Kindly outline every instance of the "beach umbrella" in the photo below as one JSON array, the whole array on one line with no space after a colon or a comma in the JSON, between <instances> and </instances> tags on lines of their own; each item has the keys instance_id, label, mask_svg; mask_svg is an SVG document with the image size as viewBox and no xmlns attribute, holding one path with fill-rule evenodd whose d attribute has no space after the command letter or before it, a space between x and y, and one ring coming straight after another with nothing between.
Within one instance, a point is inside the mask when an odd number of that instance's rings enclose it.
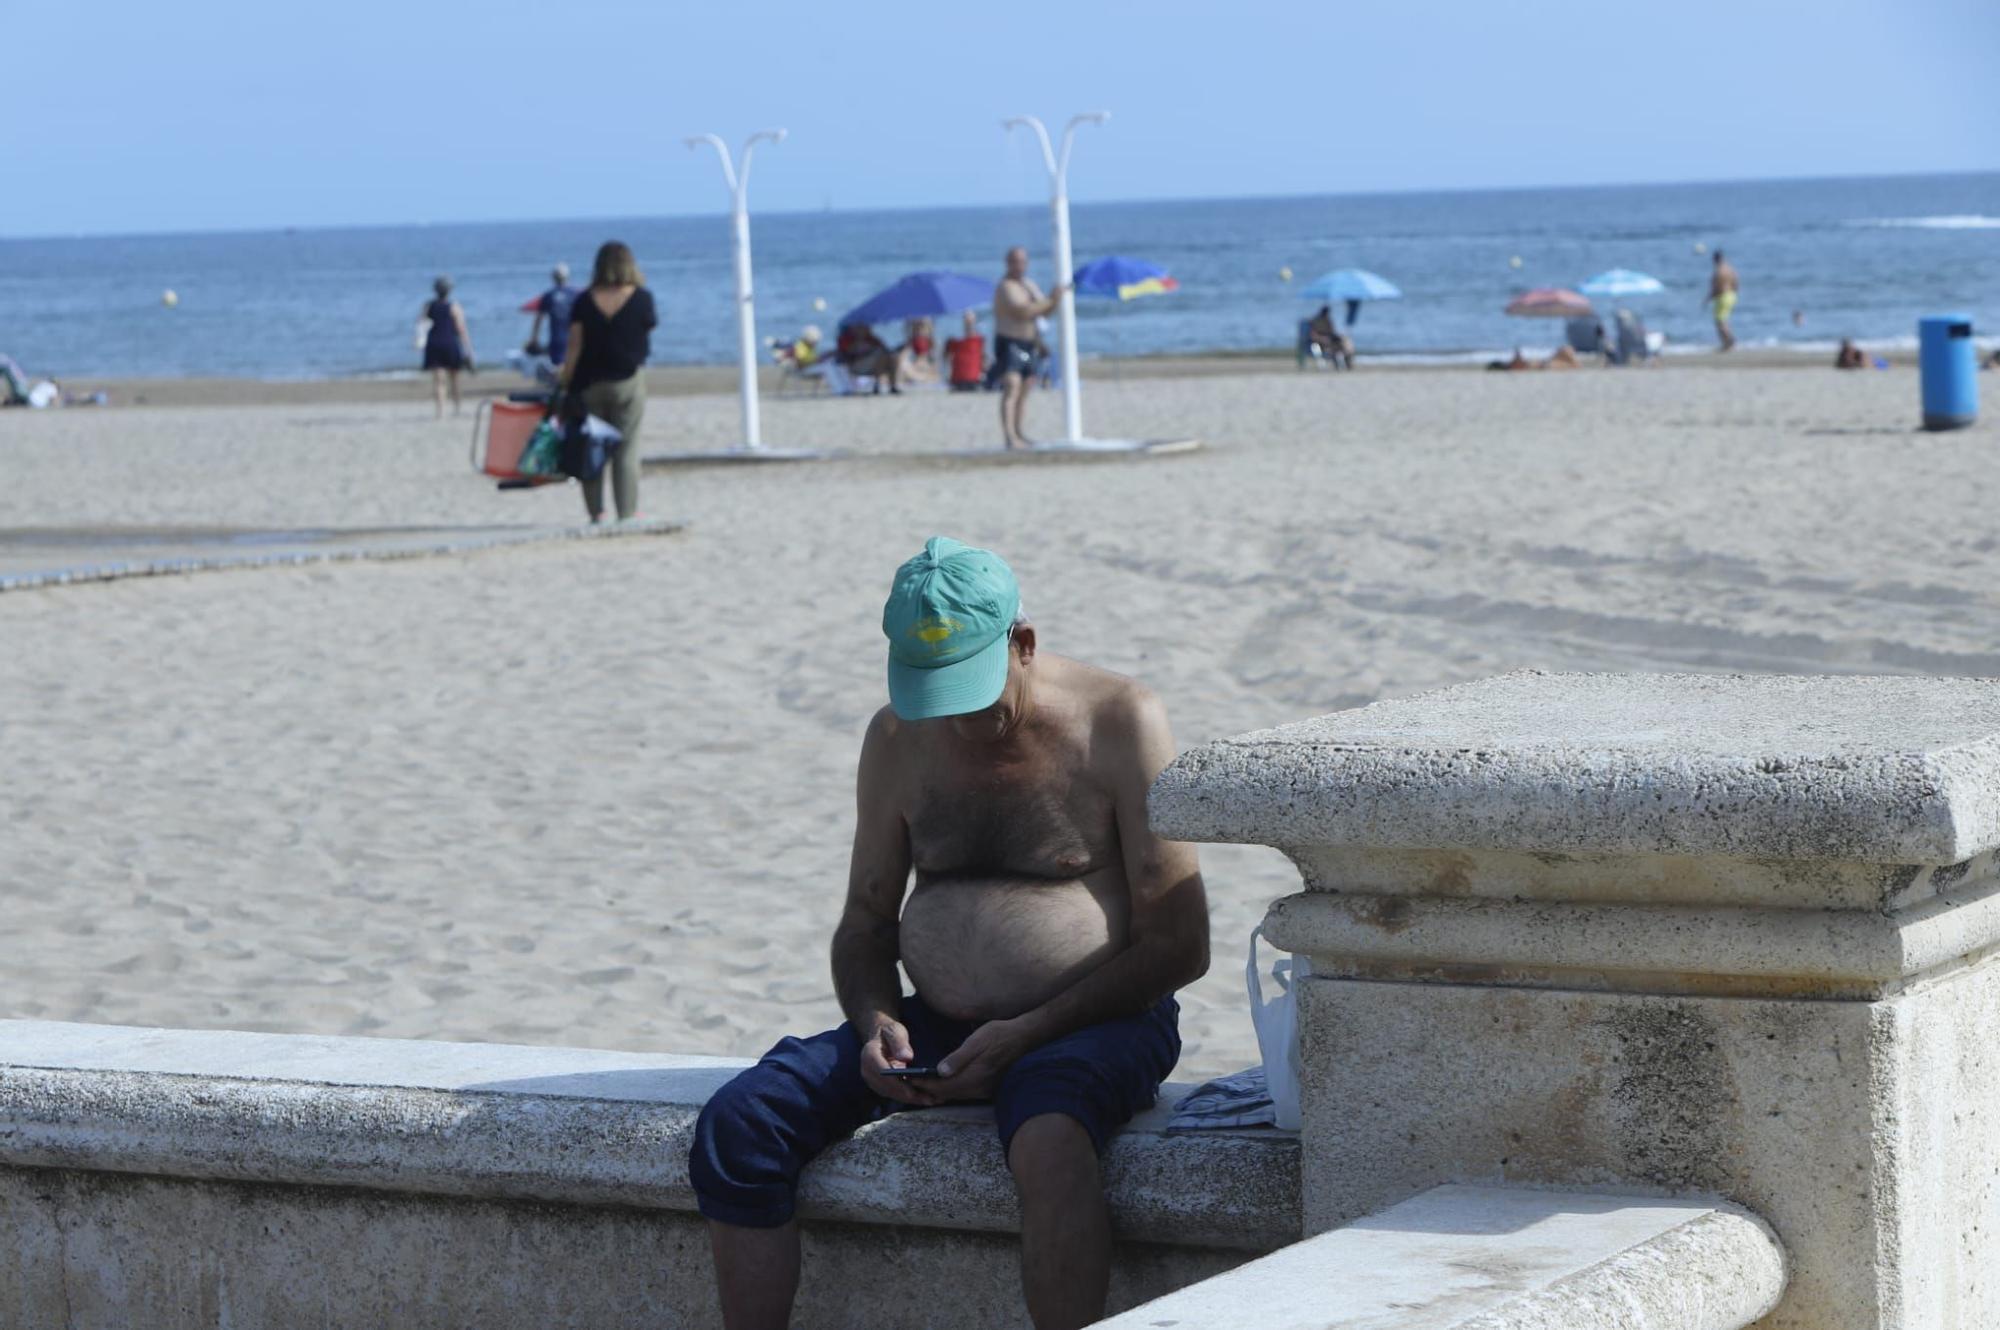
<instances>
[{"instance_id":1,"label":"beach umbrella","mask_svg":"<svg viewBox=\"0 0 2000 1330\"><path fill-rule=\"evenodd\" d=\"M1348 325L1352 327L1358 316L1360 304L1365 301L1401 299L1402 294L1399 288L1377 274L1366 270L1347 268L1328 272L1301 289L1300 298L1329 305L1337 301L1345 303Z\"/></svg>"},{"instance_id":2,"label":"beach umbrella","mask_svg":"<svg viewBox=\"0 0 2000 1330\"><path fill-rule=\"evenodd\" d=\"M1076 294L1118 298L1122 301L1148 295L1169 293L1178 289L1178 282L1162 266L1145 260L1120 256L1111 256L1090 262L1075 270L1073 277Z\"/></svg>"},{"instance_id":3,"label":"beach umbrella","mask_svg":"<svg viewBox=\"0 0 2000 1330\"><path fill-rule=\"evenodd\" d=\"M1576 292L1558 288L1537 288L1517 296L1506 306L1504 312L1510 316L1566 318L1588 316L1594 312L1589 300Z\"/></svg>"},{"instance_id":4,"label":"beach umbrella","mask_svg":"<svg viewBox=\"0 0 2000 1330\"><path fill-rule=\"evenodd\" d=\"M1641 272L1623 269L1613 269L1597 274L1582 285L1579 291L1589 296L1616 298L1662 294L1666 289L1659 280Z\"/></svg>"},{"instance_id":5,"label":"beach umbrella","mask_svg":"<svg viewBox=\"0 0 2000 1330\"><path fill-rule=\"evenodd\" d=\"M1300 289L1300 298L1324 302L1353 300L1358 301L1401 299L1402 293L1394 284L1374 273L1364 270L1350 268L1330 271Z\"/></svg>"},{"instance_id":6,"label":"beach umbrella","mask_svg":"<svg viewBox=\"0 0 2000 1330\"><path fill-rule=\"evenodd\" d=\"M947 271L926 271L908 274L844 314L839 321L840 326L891 322L919 317L947 315L990 303L994 287L993 281Z\"/></svg>"}]
</instances>

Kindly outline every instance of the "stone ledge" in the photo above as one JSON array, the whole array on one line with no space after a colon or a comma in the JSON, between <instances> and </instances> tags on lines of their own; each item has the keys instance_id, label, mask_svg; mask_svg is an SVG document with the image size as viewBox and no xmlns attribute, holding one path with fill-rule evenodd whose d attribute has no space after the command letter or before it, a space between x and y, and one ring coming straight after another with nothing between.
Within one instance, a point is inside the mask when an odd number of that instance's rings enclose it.
<instances>
[{"instance_id":1,"label":"stone ledge","mask_svg":"<svg viewBox=\"0 0 2000 1330\"><path fill-rule=\"evenodd\" d=\"M1222 740L1183 754L1157 781L1150 800L1155 827L1178 839L1311 846L1687 855L1939 865L1960 863L2000 843L2000 681L1949 678L1555 674L1521 672Z\"/></svg>"},{"instance_id":2,"label":"stone ledge","mask_svg":"<svg viewBox=\"0 0 2000 1330\"><path fill-rule=\"evenodd\" d=\"M1775 1307L1787 1283L1784 1252L1763 1222L1727 1204L1604 1194L1447 1185L1104 1321L1107 1330L1256 1326L1260 1330L1740 1330Z\"/></svg>"},{"instance_id":3,"label":"stone ledge","mask_svg":"<svg viewBox=\"0 0 2000 1330\"><path fill-rule=\"evenodd\" d=\"M693 1210L685 1159L695 1119L709 1095L745 1064L744 1060L539 1047L0 1021L0 1164L235 1181L339 1186L435 1195ZM1139 1240L1256 1251L1295 1241L1301 1232L1297 1137L1270 1131L1165 1133L1166 1106L1177 1087L1114 1139L1103 1165L1120 1236ZM817 1219L1005 1232L1019 1228L1012 1187L985 1108L965 1107L900 1114L870 1126L826 1153L801 1180L800 1214Z\"/></svg>"},{"instance_id":4,"label":"stone ledge","mask_svg":"<svg viewBox=\"0 0 2000 1330\"><path fill-rule=\"evenodd\" d=\"M1987 880L1962 893L1933 897L1895 914L1850 910L1607 904L1306 892L1274 901L1263 925L1272 946L1310 956L1319 975L1405 979L1421 975L1461 982L1731 995L1877 1000L1928 974L1981 959L2000 945L2000 885Z\"/></svg>"}]
</instances>

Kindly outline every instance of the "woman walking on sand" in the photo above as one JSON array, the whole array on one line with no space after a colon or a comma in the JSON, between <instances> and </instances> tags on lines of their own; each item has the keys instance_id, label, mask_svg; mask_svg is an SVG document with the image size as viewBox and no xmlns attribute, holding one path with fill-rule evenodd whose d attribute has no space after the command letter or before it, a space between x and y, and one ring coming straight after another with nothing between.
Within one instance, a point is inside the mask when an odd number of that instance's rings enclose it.
<instances>
[{"instance_id":1,"label":"woman walking on sand","mask_svg":"<svg viewBox=\"0 0 2000 1330\"><path fill-rule=\"evenodd\" d=\"M620 521L637 515L639 464L638 435L646 407L642 370L650 351L650 332L657 324L655 304L629 247L613 240L600 247L595 258L591 287L573 303L567 352L559 380L559 393L614 427L623 436L606 468L612 472L615 508ZM587 512L593 524L603 515L602 473L581 483Z\"/></svg>"},{"instance_id":2,"label":"woman walking on sand","mask_svg":"<svg viewBox=\"0 0 2000 1330\"><path fill-rule=\"evenodd\" d=\"M452 283L448 277L440 276L434 282L435 298L424 308L424 317L429 323L423 346L423 367L431 373L436 414L441 419L448 387L454 416L460 407L459 373L473 368L471 341L461 306L450 298Z\"/></svg>"}]
</instances>

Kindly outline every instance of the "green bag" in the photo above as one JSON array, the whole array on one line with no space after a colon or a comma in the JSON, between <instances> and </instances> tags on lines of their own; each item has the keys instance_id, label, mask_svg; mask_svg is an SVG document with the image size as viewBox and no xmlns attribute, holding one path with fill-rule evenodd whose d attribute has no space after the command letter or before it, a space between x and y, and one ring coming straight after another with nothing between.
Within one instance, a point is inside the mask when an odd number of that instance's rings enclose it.
<instances>
[{"instance_id":1,"label":"green bag","mask_svg":"<svg viewBox=\"0 0 2000 1330\"><path fill-rule=\"evenodd\" d=\"M519 459L518 472L525 477L545 477L559 474L563 444L563 432L553 418L545 418L536 428Z\"/></svg>"}]
</instances>

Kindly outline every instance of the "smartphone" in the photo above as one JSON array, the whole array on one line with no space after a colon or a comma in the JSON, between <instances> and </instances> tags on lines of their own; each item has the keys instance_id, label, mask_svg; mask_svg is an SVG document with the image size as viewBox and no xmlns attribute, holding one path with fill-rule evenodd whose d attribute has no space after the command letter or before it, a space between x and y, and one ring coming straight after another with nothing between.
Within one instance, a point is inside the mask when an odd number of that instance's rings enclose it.
<instances>
[{"instance_id":1,"label":"smartphone","mask_svg":"<svg viewBox=\"0 0 2000 1330\"><path fill-rule=\"evenodd\" d=\"M931 1066L909 1066L905 1067L886 1067L881 1069L880 1074L886 1077L894 1078L933 1077L937 1075L936 1068Z\"/></svg>"}]
</instances>

